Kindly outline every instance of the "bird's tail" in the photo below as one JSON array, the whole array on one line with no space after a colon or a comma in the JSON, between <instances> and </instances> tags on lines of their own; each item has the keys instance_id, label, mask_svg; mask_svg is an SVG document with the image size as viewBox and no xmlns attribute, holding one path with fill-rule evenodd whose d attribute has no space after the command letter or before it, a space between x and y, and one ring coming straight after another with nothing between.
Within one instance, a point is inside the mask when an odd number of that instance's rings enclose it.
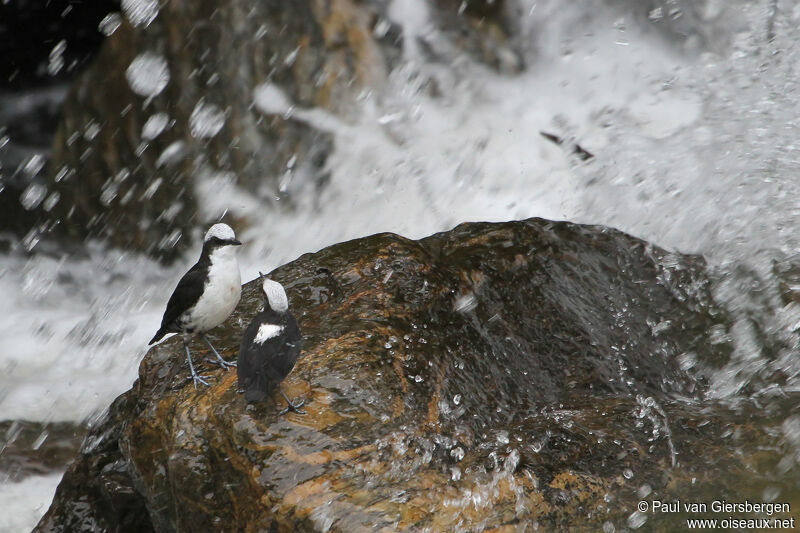
<instances>
[{"instance_id":1,"label":"bird's tail","mask_svg":"<svg viewBox=\"0 0 800 533\"><path fill-rule=\"evenodd\" d=\"M265 400L271 393L274 389L277 383L264 376L262 372L256 372L255 375L251 375L240 381L240 383L244 380L245 398L249 403L261 402Z\"/></svg>"},{"instance_id":2,"label":"bird's tail","mask_svg":"<svg viewBox=\"0 0 800 533\"><path fill-rule=\"evenodd\" d=\"M247 402L252 403L260 402L264 400L268 395L262 390L256 387L251 387L246 390L245 394L245 398Z\"/></svg>"},{"instance_id":3,"label":"bird's tail","mask_svg":"<svg viewBox=\"0 0 800 533\"><path fill-rule=\"evenodd\" d=\"M149 341L148 346L153 344L158 341L165 336L168 332L166 331L162 328L160 328L153 338Z\"/></svg>"}]
</instances>

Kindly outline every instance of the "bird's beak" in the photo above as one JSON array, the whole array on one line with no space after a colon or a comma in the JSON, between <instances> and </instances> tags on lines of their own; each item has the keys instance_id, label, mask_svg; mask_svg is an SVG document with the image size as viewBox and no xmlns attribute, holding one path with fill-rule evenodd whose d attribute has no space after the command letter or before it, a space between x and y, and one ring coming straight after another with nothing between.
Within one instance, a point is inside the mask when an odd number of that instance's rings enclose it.
<instances>
[{"instance_id":1,"label":"bird's beak","mask_svg":"<svg viewBox=\"0 0 800 533\"><path fill-rule=\"evenodd\" d=\"M233 245L237 245L237 246L242 244L240 241L236 239L233 239L229 241L229 244Z\"/></svg>"}]
</instances>

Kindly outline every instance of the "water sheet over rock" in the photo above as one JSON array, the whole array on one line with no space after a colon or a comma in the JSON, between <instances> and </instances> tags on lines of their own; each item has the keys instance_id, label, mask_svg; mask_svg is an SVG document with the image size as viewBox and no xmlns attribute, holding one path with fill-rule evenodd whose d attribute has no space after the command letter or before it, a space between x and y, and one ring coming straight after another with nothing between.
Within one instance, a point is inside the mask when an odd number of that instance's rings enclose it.
<instances>
[{"instance_id":1,"label":"water sheet over rock","mask_svg":"<svg viewBox=\"0 0 800 533\"><path fill-rule=\"evenodd\" d=\"M38 531L108 529L121 531L247 531L514 531L526 523L555 528L636 526L657 518L637 512L635 504L644 497L666 499L690 493L718 498L763 490L764 481L748 471L753 461L768 461L764 454L747 456L732 449L769 439L750 428L741 412L723 421L699 401L705 387L701 369L724 363L729 347L718 339L727 330L726 315L710 301L702 258L673 254L611 229L532 219L518 222L469 224L417 241L385 233L332 246L276 269L270 276L284 284L304 336L302 357L283 386L289 397L306 397L307 415L277 416L283 404L278 394L261 405L248 406L237 390L235 373L206 367L212 386L195 390L185 378L188 371L178 338L154 347L142 361L138 383L112 406L105 422L88 436L79 460L71 467ZM235 357L242 331L261 303L257 283L249 283L237 311L212 339L225 357Z\"/></svg>"}]
</instances>

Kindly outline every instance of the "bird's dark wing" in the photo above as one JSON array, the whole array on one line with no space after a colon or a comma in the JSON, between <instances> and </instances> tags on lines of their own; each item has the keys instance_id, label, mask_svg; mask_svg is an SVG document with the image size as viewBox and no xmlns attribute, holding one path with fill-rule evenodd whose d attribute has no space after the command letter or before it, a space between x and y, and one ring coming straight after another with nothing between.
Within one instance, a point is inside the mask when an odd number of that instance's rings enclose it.
<instances>
[{"instance_id":1,"label":"bird's dark wing","mask_svg":"<svg viewBox=\"0 0 800 533\"><path fill-rule=\"evenodd\" d=\"M156 334L149 344L156 342L168 333L180 331L177 322L178 318L186 311L195 305L202 294L208 271L208 265L202 261L198 261L179 281L169 300L164 314L162 320L161 326Z\"/></svg>"},{"instance_id":2,"label":"bird's dark wing","mask_svg":"<svg viewBox=\"0 0 800 533\"><path fill-rule=\"evenodd\" d=\"M281 379L285 378L292 370L294 367L301 349L302 339L298 325L293 316L289 315L286 322L285 328L280 337L281 341L275 351L280 355L274 359L274 367L277 373L281 375Z\"/></svg>"},{"instance_id":3,"label":"bird's dark wing","mask_svg":"<svg viewBox=\"0 0 800 533\"><path fill-rule=\"evenodd\" d=\"M258 317L252 320L243 333L237 360L237 376L239 389L247 390L258 389L259 385L256 371L256 367L258 360L258 354L257 345L253 342L259 328ZM251 401L259 401L257 399Z\"/></svg>"}]
</instances>

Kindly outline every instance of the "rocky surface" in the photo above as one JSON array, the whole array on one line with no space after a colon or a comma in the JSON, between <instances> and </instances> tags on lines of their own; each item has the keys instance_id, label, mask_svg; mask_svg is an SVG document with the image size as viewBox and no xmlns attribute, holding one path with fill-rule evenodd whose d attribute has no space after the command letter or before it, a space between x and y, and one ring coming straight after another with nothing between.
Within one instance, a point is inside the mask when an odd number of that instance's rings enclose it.
<instances>
[{"instance_id":1,"label":"rocky surface","mask_svg":"<svg viewBox=\"0 0 800 533\"><path fill-rule=\"evenodd\" d=\"M285 285L303 333L303 355L283 386L289 397L305 397L307 414L278 416L282 401L277 393L261 405L248 406L237 391L235 374L206 366L212 386L196 390L190 385L179 341L174 338L152 349L141 363L139 381L112 406L105 422L91 432L37 531L89 531L96 527L117 531L512 531L537 524L550 529L633 527L658 518L636 512L635 504L643 498L760 496L768 486L789 492L793 483L770 476L780 455L771 451L776 438L748 421L752 413L715 410L701 400L704 370L727 361L726 316L710 300L702 259L669 253L614 230L533 219L519 222L467 224L416 242L386 233L336 245L299 258L270 274ZM225 358L235 357L241 333L261 302L257 286L250 282L235 313L213 338ZM195 342L195 354L206 349Z\"/></svg>"},{"instance_id":2,"label":"rocky surface","mask_svg":"<svg viewBox=\"0 0 800 533\"><path fill-rule=\"evenodd\" d=\"M2 421L0 425L0 482L17 482L29 476L49 474L64 470L74 457L75 453L86 433L86 429L83 425L71 423L38 423L26 421Z\"/></svg>"},{"instance_id":3,"label":"rocky surface","mask_svg":"<svg viewBox=\"0 0 800 533\"><path fill-rule=\"evenodd\" d=\"M134 395L129 391L118 398L110 407L105 419L91 430L83 442L75 460L70 466L59 485L53 503L37 527L38 531L58 532L71 531L94 532L98 531L143 532L153 531L152 522L145 501L133 486L128 462L120 453L119 438L127 423L127 419L135 410Z\"/></svg>"}]
</instances>

